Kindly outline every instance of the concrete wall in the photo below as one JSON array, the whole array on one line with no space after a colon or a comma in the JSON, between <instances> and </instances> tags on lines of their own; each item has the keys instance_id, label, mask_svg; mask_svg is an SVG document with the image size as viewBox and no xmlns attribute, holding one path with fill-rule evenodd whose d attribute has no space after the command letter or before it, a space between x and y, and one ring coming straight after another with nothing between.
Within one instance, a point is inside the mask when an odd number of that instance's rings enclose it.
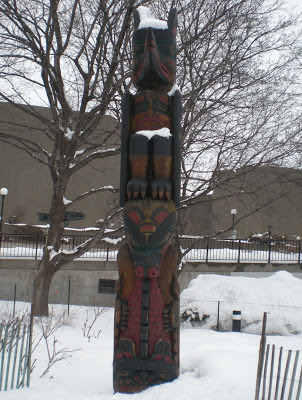
<instances>
[{"instance_id":1,"label":"concrete wall","mask_svg":"<svg viewBox=\"0 0 302 400\"><path fill-rule=\"evenodd\" d=\"M112 306L114 303L114 295L98 293L98 283L99 279L110 279L114 280L118 279L117 266L115 262L96 261L80 261L78 262L71 262L56 273L52 281L49 294L49 299L50 303L58 303L67 304L68 300L68 289L70 280L70 304L85 305L93 305ZM13 300L15 283L17 285L16 296L17 300L24 301L31 301L32 297L32 286L39 261L22 259L0 259L0 273L1 277L0 286L0 299L7 300L5 299Z\"/></svg>"},{"instance_id":2,"label":"concrete wall","mask_svg":"<svg viewBox=\"0 0 302 400\"><path fill-rule=\"evenodd\" d=\"M118 278L117 267L117 263L110 261L76 261L70 263L54 275L49 294L50 303L58 303L67 304L68 300L68 290L70 281L70 304L83 305L92 305L113 306L115 296L110 294L98 293L98 283L99 279L106 279L115 280ZM265 276L281 270L285 270L294 274L295 276L302 277L302 270L300 265L294 264L265 264L199 263L186 263L179 277L180 289L182 291L187 288L191 280L195 278L200 274L219 274L231 276L237 275L259 277ZM13 300L15 284L17 286L16 295L16 299L22 301L31 301L32 295L32 285L39 261L19 259L0 259L0 299L5 300Z\"/></svg>"}]
</instances>

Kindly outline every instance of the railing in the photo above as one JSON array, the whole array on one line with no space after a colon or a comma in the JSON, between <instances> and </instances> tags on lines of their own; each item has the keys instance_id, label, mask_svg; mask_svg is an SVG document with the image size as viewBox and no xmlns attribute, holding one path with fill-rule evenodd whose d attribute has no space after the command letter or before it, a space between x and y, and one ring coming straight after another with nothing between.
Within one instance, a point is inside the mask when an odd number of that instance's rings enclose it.
<instances>
[{"instance_id":1,"label":"railing","mask_svg":"<svg viewBox=\"0 0 302 400\"><path fill-rule=\"evenodd\" d=\"M188 236L182 236L180 239L181 248L185 261L209 262L256 263L286 263L301 264L301 241L288 240L276 241L278 240L256 241L251 241L240 239L235 240L231 239L219 239ZM41 259L44 246L46 242L46 236L34 235L8 234L2 234L2 239L0 249L0 256L6 258L20 258ZM118 244L107 243L106 241L101 240L88 251L79 258L86 260L95 259L112 261L117 260ZM70 251L79 245L91 238L91 236L75 235L63 236L61 250L66 251Z\"/></svg>"},{"instance_id":2,"label":"railing","mask_svg":"<svg viewBox=\"0 0 302 400\"><path fill-rule=\"evenodd\" d=\"M216 239L189 237L181 237L181 245L184 256L184 260L193 261L216 262L229 262L244 263L248 262L257 263L288 263L301 264L301 241L293 240L285 240L279 241L275 240L259 241L249 241L245 239Z\"/></svg>"},{"instance_id":3,"label":"railing","mask_svg":"<svg viewBox=\"0 0 302 400\"><path fill-rule=\"evenodd\" d=\"M42 258L43 249L46 245L47 239L46 235L42 236L40 235L18 234L2 234L2 241L0 249L0 256L6 258L26 258L38 260ZM88 259L112 260L117 260L118 245L114 245L110 243L106 243L104 240L100 240L99 242L82 256L81 259L90 260ZM74 235L67 235L62 237L61 251L71 251L76 247L94 236Z\"/></svg>"}]
</instances>

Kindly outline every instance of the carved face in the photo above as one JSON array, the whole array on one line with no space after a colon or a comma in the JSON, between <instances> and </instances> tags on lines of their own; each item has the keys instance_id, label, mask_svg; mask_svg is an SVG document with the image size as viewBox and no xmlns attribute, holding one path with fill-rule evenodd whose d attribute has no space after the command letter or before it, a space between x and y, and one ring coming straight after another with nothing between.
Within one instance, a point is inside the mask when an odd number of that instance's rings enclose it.
<instances>
[{"instance_id":1,"label":"carved face","mask_svg":"<svg viewBox=\"0 0 302 400\"><path fill-rule=\"evenodd\" d=\"M145 91L139 93L133 97L133 106L132 131L137 132L141 130L154 130L159 129L163 127L171 128L171 100L169 96L164 92Z\"/></svg>"},{"instance_id":2,"label":"carved face","mask_svg":"<svg viewBox=\"0 0 302 400\"><path fill-rule=\"evenodd\" d=\"M135 201L128 202L125 208L124 220L127 237L131 245L138 248L159 248L165 245L171 238L173 234L176 216L174 203L171 201L165 202L150 200L143 201L145 202Z\"/></svg>"},{"instance_id":3,"label":"carved face","mask_svg":"<svg viewBox=\"0 0 302 400\"><path fill-rule=\"evenodd\" d=\"M176 65L176 42L174 32L168 29L167 30L149 28L145 29L139 29L134 32L133 37L133 50L134 54L133 61L133 82L138 86L145 89L160 88L170 88L175 81Z\"/></svg>"}]
</instances>

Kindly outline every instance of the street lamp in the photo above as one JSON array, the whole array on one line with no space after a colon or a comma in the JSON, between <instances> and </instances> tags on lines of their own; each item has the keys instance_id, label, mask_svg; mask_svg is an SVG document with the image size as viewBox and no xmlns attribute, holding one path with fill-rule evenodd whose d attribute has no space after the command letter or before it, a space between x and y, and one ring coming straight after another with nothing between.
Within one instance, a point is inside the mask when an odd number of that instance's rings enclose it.
<instances>
[{"instance_id":1,"label":"street lamp","mask_svg":"<svg viewBox=\"0 0 302 400\"><path fill-rule=\"evenodd\" d=\"M268 231L269 241L271 239L271 235L272 225L268 225Z\"/></svg>"},{"instance_id":2,"label":"street lamp","mask_svg":"<svg viewBox=\"0 0 302 400\"><path fill-rule=\"evenodd\" d=\"M1 212L0 229L0 244L1 246L2 236L2 225L3 217L4 201L5 197L8 193L8 189L6 188L2 188L1 187L0 192L2 198L1 207Z\"/></svg>"},{"instance_id":3,"label":"street lamp","mask_svg":"<svg viewBox=\"0 0 302 400\"><path fill-rule=\"evenodd\" d=\"M235 209L231 209L232 221L232 239L236 239L237 233L234 228L235 220L235 215L237 214L237 210Z\"/></svg>"}]
</instances>

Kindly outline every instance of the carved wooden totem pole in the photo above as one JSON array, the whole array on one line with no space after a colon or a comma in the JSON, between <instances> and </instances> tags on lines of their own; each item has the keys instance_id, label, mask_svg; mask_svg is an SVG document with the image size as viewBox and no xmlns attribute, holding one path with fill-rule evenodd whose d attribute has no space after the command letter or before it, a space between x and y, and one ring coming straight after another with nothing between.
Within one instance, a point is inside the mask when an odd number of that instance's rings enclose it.
<instances>
[{"instance_id":1,"label":"carved wooden totem pole","mask_svg":"<svg viewBox=\"0 0 302 400\"><path fill-rule=\"evenodd\" d=\"M176 39L177 17L176 9L171 9L167 22L161 21L150 23L142 18L147 9L141 7L134 14L133 49L134 53L133 74L133 82L137 88L137 94L125 93L122 106L121 200L121 204L124 208L124 223L126 239L118 254L118 264L119 278L116 285L115 326L114 359L113 363L115 392L131 393L139 392L151 386L174 380L179 375L179 295L177 254L173 239L176 220L176 208L179 203L180 175L180 130L181 96L179 90L175 90L176 50Z\"/></svg>"}]
</instances>

